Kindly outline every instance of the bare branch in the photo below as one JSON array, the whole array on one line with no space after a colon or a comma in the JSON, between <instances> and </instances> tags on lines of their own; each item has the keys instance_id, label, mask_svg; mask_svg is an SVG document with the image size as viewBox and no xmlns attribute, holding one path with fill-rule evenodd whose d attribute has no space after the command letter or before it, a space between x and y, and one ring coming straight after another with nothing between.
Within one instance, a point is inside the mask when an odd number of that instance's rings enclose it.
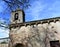
<instances>
[{"instance_id":1,"label":"bare branch","mask_svg":"<svg viewBox=\"0 0 60 47\"><path fill-rule=\"evenodd\" d=\"M12 0L6 1L8 0L3 0L7 5L11 11L12 10L19 8L23 8L21 9L25 8L28 8L29 5L30 7L29 0Z\"/></svg>"}]
</instances>

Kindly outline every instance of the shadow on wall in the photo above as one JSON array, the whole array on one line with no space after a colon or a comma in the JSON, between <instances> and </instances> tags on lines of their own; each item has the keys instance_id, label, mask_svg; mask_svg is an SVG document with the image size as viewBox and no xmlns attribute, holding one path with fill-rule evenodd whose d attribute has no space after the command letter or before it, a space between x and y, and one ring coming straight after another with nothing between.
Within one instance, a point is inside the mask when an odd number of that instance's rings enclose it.
<instances>
[{"instance_id":1,"label":"shadow on wall","mask_svg":"<svg viewBox=\"0 0 60 47\"><path fill-rule=\"evenodd\" d=\"M23 44L19 43L18 43L13 47L25 47Z\"/></svg>"},{"instance_id":2,"label":"shadow on wall","mask_svg":"<svg viewBox=\"0 0 60 47\"><path fill-rule=\"evenodd\" d=\"M50 41L50 46L53 47L60 47L60 45L59 40L55 40L57 41Z\"/></svg>"}]
</instances>

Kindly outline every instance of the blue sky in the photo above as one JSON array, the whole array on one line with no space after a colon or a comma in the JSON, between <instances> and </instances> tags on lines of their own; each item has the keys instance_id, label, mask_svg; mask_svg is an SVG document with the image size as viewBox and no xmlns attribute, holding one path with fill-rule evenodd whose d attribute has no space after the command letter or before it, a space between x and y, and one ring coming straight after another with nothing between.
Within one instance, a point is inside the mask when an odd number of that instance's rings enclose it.
<instances>
[{"instance_id":1,"label":"blue sky","mask_svg":"<svg viewBox=\"0 0 60 47\"><path fill-rule=\"evenodd\" d=\"M26 11L26 18L27 22L29 20L36 20L49 18L58 17L60 16L60 0L38 0L37 2L37 0L33 2L31 7L27 10Z\"/></svg>"},{"instance_id":2,"label":"blue sky","mask_svg":"<svg viewBox=\"0 0 60 47\"><path fill-rule=\"evenodd\" d=\"M30 2L31 6L27 9L25 11L26 16L25 17L26 21L30 21L44 19L56 17L60 17L60 0L31 0ZM1 21L6 21L8 23L10 22L5 19L10 19L10 13L5 11L6 7L5 3L1 1L0 4L0 17ZM8 31L10 30L6 30L2 28L0 28L0 38L3 37L7 37L8 35ZM7 13L4 13L5 12Z\"/></svg>"}]
</instances>

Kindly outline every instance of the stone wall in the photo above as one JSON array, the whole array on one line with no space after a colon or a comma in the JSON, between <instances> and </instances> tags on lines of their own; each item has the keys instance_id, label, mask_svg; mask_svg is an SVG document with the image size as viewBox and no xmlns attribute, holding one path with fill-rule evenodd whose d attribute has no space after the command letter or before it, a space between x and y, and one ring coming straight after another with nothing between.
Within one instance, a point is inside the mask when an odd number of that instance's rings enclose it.
<instances>
[{"instance_id":1,"label":"stone wall","mask_svg":"<svg viewBox=\"0 0 60 47\"><path fill-rule=\"evenodd\" d=\"M0 47L8 47L8 44L0 44Z\"/></svg>"},{"instance_id":2,"label":"stone wall","mask_svg":"<svg viewBox=\"0 0 60 47\"><path fill-rule=\"evenodd\" d=\"M22 27L11 28L10 32L10 36L9 34L11 41L10 43L13 45L11 46L14 46L19 43L24 45L26 47L50 47L50 43L48 42L56 40L60 40L60 21L56 21L58 22L52 22L48 23L50 24L46 23L35 25L22 26Z\"/></svg>"}]
</instances>

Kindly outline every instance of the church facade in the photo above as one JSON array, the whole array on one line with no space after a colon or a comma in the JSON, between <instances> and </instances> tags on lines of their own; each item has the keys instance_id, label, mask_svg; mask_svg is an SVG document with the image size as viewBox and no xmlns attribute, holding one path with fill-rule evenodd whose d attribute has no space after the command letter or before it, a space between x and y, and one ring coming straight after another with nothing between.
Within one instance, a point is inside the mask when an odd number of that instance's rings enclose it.
<instances>
[{"instance_id":1,"label":"church facade","mask_svg":"<svg viewBox=\"0 0 60 47\"><path fill-rule=\"evenodd\" d=\"M15 10L17 11L13 11L11 14L11 22L10 26L9 39L10 37L9 47L57 47L58 46L59 47L60 45L60 17L53 18L40 20L28 22L25 22L25 15L23 11L21 10Z\"/></svg>"}]
</instances>

